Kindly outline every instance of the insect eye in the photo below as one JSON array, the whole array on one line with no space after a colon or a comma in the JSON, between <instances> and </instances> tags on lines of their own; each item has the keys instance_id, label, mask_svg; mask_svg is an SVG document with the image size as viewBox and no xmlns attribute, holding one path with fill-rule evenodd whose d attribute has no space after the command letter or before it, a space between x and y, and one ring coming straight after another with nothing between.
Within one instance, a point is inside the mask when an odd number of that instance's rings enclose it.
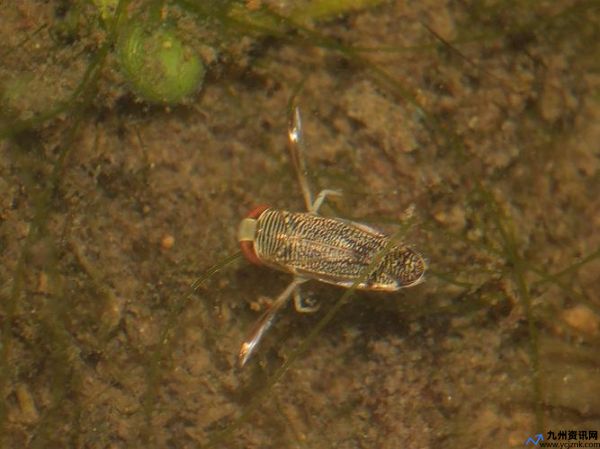
<instances>
[{"instance_id":1,"label":"insect eye","mask_svg":"<svg viewBox=\"0 0 600 449\"><path fill-rule=\"evenodd\" d=\"M262 214L265 210L269 209L269 206L265 205L259 205L250 211L246 216L246 218L249 218L258 219Z\"/></svg>"}]
</instances>

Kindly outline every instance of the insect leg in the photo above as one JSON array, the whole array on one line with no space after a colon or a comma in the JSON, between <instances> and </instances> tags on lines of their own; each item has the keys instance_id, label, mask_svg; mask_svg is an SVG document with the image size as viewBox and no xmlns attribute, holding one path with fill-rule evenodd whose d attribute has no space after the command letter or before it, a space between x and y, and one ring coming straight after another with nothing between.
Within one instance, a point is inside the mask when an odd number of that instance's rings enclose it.
<instances>
[{"instance_id":1,"label":"insect leg","mask_svg":"<svg viewBox=\"0 0 600 449\"><path fill-rule=\"evenodd\" d=\"M294 305L297 312L302 313L313 313L320 309L320 305L315 303L314 301L309 301L305 302L302 297L300 292L300 288L301 287L297 286L294 291Z\"/></svg>"},{"instance_id":2,"label":"insect leg","mask_svg":"<svg viewBox=\"0 0 600 449\"><path fill-rule=\"evenodd\" d=\"M292 294L300 284L307 280L296 276L294 279L276 299L273 303L261 316L252 327L248 335L244 340L239 351L239 364L242 368L255 351L258 344L273 322L277 312L287 301Z\"/></svg>"},{"instance_id":3,"label":"insect leg","mask_svg":"<svg viewBox=\"0 0 600 449\"><path fill-rule=\"evenodd\" d=\"M327 189L321 191L317 196L314 202L309 208L309 212L316 214L327 196L342 196L342 192L338 190L333 190Z\"/></svg>"},{"instance_id":4,"label":"insect leg","mask_svg":"<svg viewBox=\"0 0 600 449\"><path fill-rule=\"evenodd\" d=\"M305 202L307 210L310 210L313 202L309 182L308 184L307 171L304 156L306 146L303 136L302 122L299 108L295 105L292 105L288 124L288 134L291 157Z\"/></svg>"}]
</instances>

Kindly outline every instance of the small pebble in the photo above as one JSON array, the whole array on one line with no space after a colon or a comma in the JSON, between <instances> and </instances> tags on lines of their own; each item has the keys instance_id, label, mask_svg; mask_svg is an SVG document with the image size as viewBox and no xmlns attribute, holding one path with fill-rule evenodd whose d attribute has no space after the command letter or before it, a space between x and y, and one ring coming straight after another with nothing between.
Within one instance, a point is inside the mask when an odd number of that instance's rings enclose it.
<instances>
[{"instance_id":1,"label":"small pebble","mask_svg":"<svg viewBox=\"0 0 600 449\"><path fill-rule=\"evenodd\" d=\"M174 246L175 240L174 236L170 234L165 234L162 238L160 243L162 248L162 249L167 250L171 249Z\"/></svg>"},{"instance_id":2,"label":"small pebble","mask_svg":"<svg viewBox=\"0 0 600 449\"><path fill-rule=\"evenodd\" d=\"M32 394L29 388L24 384L18 384L15 389L15 392L17 399L21 412L22 417L24 422L32 423L38 420L39 414Z\"/></svg>"},{"instance_id":3,"label":"small pebble","mask_svg":"<svg viewBox=\"0 0 600 449\"><path fill-rule=\"evenodd\" d=\"M49 281L48 276L45 271L44 273L43 271L39 273L38 279L37 292L41 294L48 294L49 290L48 288L49 286Z\"/></svg>"},{"instance_id":4,"label":"small pebble","mask_svg":"<svg viewBox=\"0 0 600 449\"><path fill-rule=\"evenodd\" d=\"M563 311L563 318L568 325L583 333L593 336L597 335L600 328L600 317L589 308L586 306L581 304Z\"/></svg>"}]
</instances>

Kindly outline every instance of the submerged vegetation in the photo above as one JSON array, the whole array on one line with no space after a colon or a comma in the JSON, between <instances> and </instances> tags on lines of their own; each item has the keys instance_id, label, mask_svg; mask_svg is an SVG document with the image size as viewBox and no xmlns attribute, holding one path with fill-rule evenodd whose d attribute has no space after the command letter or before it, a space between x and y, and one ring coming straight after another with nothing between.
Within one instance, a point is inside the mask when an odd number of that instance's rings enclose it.
<instances>
[{"instance_id":1,"label":"submerged vegetation","mask_svg":"<svg viewBox=\"0 0 600 449\"><path fill-rule=\"evenodd\" d=\"M598 121L598 79L591 73L599 53L598 10L591 1L556 4L499 1L468 7L432 2L420 6L378 1L91 1L8 2L3 8L0 84L0 334L0 445L7 447L333 447L420 447L521 446L526 437L543 430L591 428L600 411L597 351L600 340L600 275ZM286 105L297 94L306 112L308 170L316 185L344 190L344 199L327 206L336 215L383 226L398 222L406 205L415 203L418 219L406 237L426 253L432 270L426 284L394 297L314 286L324 312L308 317L284 315L255 362L244 373L234 370L237 346L265 296L277 293L282 276L236 264L235 227L244 210L259 201L294 210L300 204L289 161L284 153Z\"/></svg>"}]
</instances>

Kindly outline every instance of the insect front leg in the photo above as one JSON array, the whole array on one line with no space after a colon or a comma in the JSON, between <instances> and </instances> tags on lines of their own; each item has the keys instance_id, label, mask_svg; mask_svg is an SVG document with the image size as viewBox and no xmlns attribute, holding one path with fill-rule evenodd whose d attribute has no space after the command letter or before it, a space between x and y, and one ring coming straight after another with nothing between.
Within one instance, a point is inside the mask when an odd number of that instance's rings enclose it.
<instances>
[{"instance_id":1,"label":"insect front leg","mask_svg":"<svg viewBox=\"0 0 600 449\"><path fill-rule=\"evenodd\" d=\"M324 189L317 196L315 200L309 208L309 212L317 214L322 204L327 197L328 196L342 196L342 192L339 190Z\"/></svg>"},{"instance_id":2,"label":"insect front leg","mask_svg":"<svg viewBox=\"0 0 600 449\"><path fill-rule=\"evenodd\" d=\"M291 283L286 288L275 300L271 306L267 309L255 323L241 345L238 358L240 367L243 367L255 351L259 343L264 335L271 326L278 311L287 301L300 284L307 280L296 276Z\"/></svg>"},{"instance_id":3,"label":"insect front leg","mask_svg":"<svg viewBox=\"0 0 600 449\"><path fill-rule=\"evenodd\" d=\"M314 301L306 301L302 298L299 285L297 286L293 293L294 295L294 302L295 310L300 313L312 313L318 311L320 308L320 304L318 304Z\"/></svg>"}]
</instances>

